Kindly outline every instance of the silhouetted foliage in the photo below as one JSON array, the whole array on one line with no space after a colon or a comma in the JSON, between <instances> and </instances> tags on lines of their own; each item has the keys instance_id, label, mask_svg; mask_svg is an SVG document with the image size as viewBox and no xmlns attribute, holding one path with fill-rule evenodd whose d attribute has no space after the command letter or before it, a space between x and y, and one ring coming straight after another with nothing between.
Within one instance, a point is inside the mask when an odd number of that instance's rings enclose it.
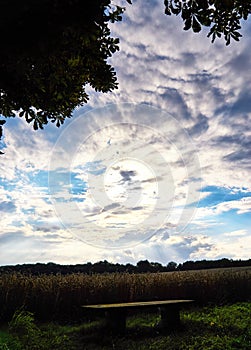
<instances>
[{"instance_id":1,"label":"silhouetted foliage","mask_svg":"<svg viewBox=\"0 0 251 350\"><path fill-rule=\"evenodd\" d=\"M0 3L1 17L0 25L1 39L0 77L0 114L6 117L18 115L25 118L28 123L33 123L34 129L42 128L49 120L56 123L58 127L70 116L75 107L85 104L89 99L84 87L88 84L97 91L107 92L117 88L117 83L114 68L107 63L107 59L118 50L119 38L111 38L108 23L122 20L123 7L112 5L111 0L42 0L38 1L22 0L7 0ZM239 41L241 35L239 31L242 19L246 20L251 12L251 1L235 0L164 0L165 10L166 15L181 15L185 25L184 30L192 29L195 33L200 31L202 27L209 27L209 35L214 43L215 38L223 36L228 46L231 39ZM2 123L0 129L0 140L2 135ZM125 0L131 4L132 0Z\"/></svg>"},{"instance_id":2,"label":"silhouetted foliage","mask_svg":"<svg viewBox=\"0 0 251 350\"><path fill-rule=\"evenodd\" d=\"M237 0L165 0L165 14L169 15L173 14L177 15L181 15L182 19L184 22L184 30L192 29L195 33L200 32L203 26L210 27L208 37L212 37L212 42L214 42L216 38L223 36L227 45L230 44L231 39L238 41L242 35L238 32L241 27L241 19L247 20L247 19L251 12L251 1Z\"/></svg>"},{"instance_id":3,"label":"silhouetted foliage","mask_svg":"<svg viewBox=\"0 0 251 350\"><path fill-rule=\"evenodd\" d=\"M7 122L4 120L0 120L0 141L3 135L3 125ZM0 153L0 154L4 154L1 150Z\"/></svg>"},{"instance_id":4,"label":"silhouetted foliage","mask_svg":"<svg viewBox=\"0 0 251 350\"><path fill-rule=\"evenodd\" d=\"M0 25L1 39L0 76L0 113L6 117L15 116L15 112L21 117L25 117L28 123L33 123L34 129L42 128L50 120L59 126L64 122L65 118L70 117L74 108L87 102L88 97L84 86L88 84L97 91L106 92L117 88L116 76L113 67L107 63L107 59L118 50L119 38L111 38L108 23L122 20L121 15L124 9L111 4L111 0L46 0L34 1L26 0L20 1L14 0L2 1L0 5L1 17Z\"/></svg>"},{"instance_id":5,"label":"silhouetted foliage","mask_svg":"<svg viewBox=\"0 0 251 350\"><path fill-rule=\"evenodd\" d=\"M175 262L169 262L167 265L166 269L168 270L166 271L175 271L177 267L177 263Z\"/></svg>"}]
</instances>

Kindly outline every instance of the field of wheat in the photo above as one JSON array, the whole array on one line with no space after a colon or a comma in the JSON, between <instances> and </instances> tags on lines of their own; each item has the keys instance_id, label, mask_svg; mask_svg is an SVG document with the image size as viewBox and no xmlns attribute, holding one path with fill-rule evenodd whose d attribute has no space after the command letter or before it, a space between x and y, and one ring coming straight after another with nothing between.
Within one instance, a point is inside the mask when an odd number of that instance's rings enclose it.
<instances>
[{"instance_id":1,"label":"field of wheat","mask_svg":"<svg viewBox=\"0 0 251 350\"><path fill-rule=\"evenodd\" d=\"M194 299L200 306L211 303L220 304L251 300L251 267L247 268L233 268L193 271L179 271L163 273L131 274L124 273L87 275L83 274L55 275L44 275L36 276L13 273L0 275L0 322L5 322L11 318L16 309L21 307L34 313L36 318L43 321L56 320L74 320L85 316L81 304L110 303L129 301L174 299Z\"/></svg>"}]
</instances>

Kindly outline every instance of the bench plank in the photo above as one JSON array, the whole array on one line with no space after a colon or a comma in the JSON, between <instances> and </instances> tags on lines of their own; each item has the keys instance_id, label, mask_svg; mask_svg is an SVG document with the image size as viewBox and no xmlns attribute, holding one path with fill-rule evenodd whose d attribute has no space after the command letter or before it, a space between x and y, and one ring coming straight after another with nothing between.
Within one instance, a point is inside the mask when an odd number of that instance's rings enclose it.
<instances>
[{"instance_id":1,"label":"bench plank","mask_svg":"<svg viewBox=\"0 0 251 350\"><path fill-rule=\"evenodd\" d=\"M132 308L154 306L154 307L159 306L165 305L176 304L190 303L194 301L195 300L165 300L163 301L148 301L136 302L120 303L106 304L84 305L81 307L87 308L100 309L119 308Z\"/></svg>"}]
</instances>

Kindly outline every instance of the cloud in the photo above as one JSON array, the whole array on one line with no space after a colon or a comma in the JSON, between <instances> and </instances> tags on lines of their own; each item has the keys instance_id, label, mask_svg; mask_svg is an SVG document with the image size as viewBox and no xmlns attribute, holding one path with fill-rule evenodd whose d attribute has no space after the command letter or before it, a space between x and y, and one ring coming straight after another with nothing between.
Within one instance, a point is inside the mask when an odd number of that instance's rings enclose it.
<instances>
[{"instance_id":1,"label":"cloud","mask_svg":"<svg viewBox=\"0 0 251 350\"><path fill-rule=\"evenodd\" d=\"M10 201L4 201L0 203L0 213L3 212L5 213L12 212L16 209L16 207L14 203Z\"/></svg>"},{"instance_id":2,"label":"cloud","mask_svg":"<svg viewBox=\"0 0 251 350\"><path fill-rule=\"evenodd\" d=\"M18 241L22 241L24 238L24 234L21 230L19 231L13 232L11 231L0 235L0 243L3 248L4 246L4 245L12 243L13 244L17 243Z\"/></svg>"},{"instance_id":3,"label":"cloud","mask_svg":"<svg viewBox=\"0 0 251 350\"><path fill-rule=\"evenodd\" d=\"M219 204L215 207L215 210L217 214L220 214L224 212L229 211L233 209L237 210L237 214L242 214L246 213L251 212L251 197L244 197L239 200L233 201L224 202Z\"/></svg>"},{"instance_id":4,"label":"cloud","mask_svg":"<svg viewBox=\"0 0 251 350\"><path fill-rule=\"evenodd\" d=\"M240 199L241 200L224 201L214 206L203 207L197 208L195 215L194 221L197 222L197 220L200 222L202 218L211 218L222 215L222 214L227 213L233 210L236 211L237 215L245 214L251 212L251 197L244 197Z\"/></svg>"},{"instance_id":5,"label":"cloud","mask_svg":"<svg viewBox=\"0 0 251 350\"><path fill-rule=\"evenodd\" d=\"M227 257L234 259L250 259L250 249L249 249L251 242L251 236L240 236L230 240L225 239L221 239L221 241L214 243L210 249L204 248L206 247L201 247L190 255L191 258L196 260L207 259L217 259Z\"/></svg>"},{"instance_id":6,"label":"cloud","mask_svg":"<svg viewBox=\"0 0 251 350\"><path fill-rule=\"evenodd\" d=\"M245 229L241 229L243 230L238 230L224 233L225 236L228 237L233 237L246 236L248 233L249 232Z\"/></svg>"},{"instance_id":7,"label":"cloud","mask_svg":"<svg viewBox=\"0 0 251 350\"><path fill-rule=\"evenodd\" d=\"M36 261L78 262L84 259L92 261L106 259L121 262L135 262L141 259L163 262L202 258L216 258L224 255L231 257L247 257L250 244L250 232L244 219L251 209L249 193L239 198L238 191L250 190L250 153L251 117L250 92L251 26L249 22L243 23L244 38L238 43L233 43L227 48L221 40L212 45L206 37L205 30L198 34L182 31L182 21L174 16L165 16L163 2L138 0L128 7L122 22L111 25L113 35L119 37L121 50L109 60L118 74L119 90L105 94L90 91L90 104L76 110L72 119L66 121L60 129L47 126L45 131L34 132L22 119L8 119L5 129L6 154L0 158L1 175L0 188L1 234L0 239L1 263ZM223 196L213 204L212 188L200 193L201 186L217 186L217 192ZM225 197L219 188L236 189L232 198ZM137 106L136 113L130 113L130 107L122 102L132 102ZM203 204L196 209L196 202L204 197ZM149 116L146 112L147 106L154 108ZM232 221L227 225L227 217L231 214ZM101 248L94 247L94 243L100 243ZM116 249L105 249L116 245Z\"/></svg>"},{"instance_id":8,"label":"cloud","mask_svg":"<svg viewBox=\"0 0 251 350\"><path fill-rule=\"evenodd\" d=\"M132 182L132 177L135 177L136 176L136 172L131 170L128 171L122 170L121 169L120 174L122 177L122 183L128 182Z\"/></svg>"},{"instance_id":9,"label":"cloud","mask_svg":"<svg viewBox=\"0 0 251 350\"><path fill-rule=\"evenodd\" d=\"M107 211L120 207L120 204L116 203L112 203L108 205L101 209L100 213L106 211Z\"/></svg>"},{"instance_id":10,"label":"cloud","mask_svg":"<svg viewBox=\"0 0 251 350\"><path fill-rule=\"evenodd\" d=\"M189 134L193 137L195 137L204 133L208 130L209 126L208 122L208 118L202 114L198 116L198 120L197 121L194 125L193 127L192 127L188 130Z\"/></svg>"}]
</instances>

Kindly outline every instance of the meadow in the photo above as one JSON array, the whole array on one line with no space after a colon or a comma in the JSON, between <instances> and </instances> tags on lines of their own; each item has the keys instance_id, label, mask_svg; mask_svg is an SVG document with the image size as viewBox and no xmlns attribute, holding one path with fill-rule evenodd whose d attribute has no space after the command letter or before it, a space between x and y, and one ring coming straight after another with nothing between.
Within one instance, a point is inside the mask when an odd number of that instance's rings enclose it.
<instances>
[{"instance_id":1,"label":"meadow","mask_svg":"<svg viewBox=\"0 0 251 350\"><path fill-rule=\"evenodd\" d=\"M43 275L37 276L12 273L0 275L0 304L1 308L0 337L0 350L106 350L110 349L165 350L251 350L251 267L192 271L179 271L164 273L130 274L124 273L87 275L83 274L55 275ZM196 300L194 305L186 308L181 312L182 330L168 334L163 334L155 327L159 320L159 315L153 312L130 314L127 321L127 332L125 336L113 336L106 331L104 317L96 317L83 311L80 305L96 303L128 301L172 299L187 298Z\"/></svg>"}]
</instances>

